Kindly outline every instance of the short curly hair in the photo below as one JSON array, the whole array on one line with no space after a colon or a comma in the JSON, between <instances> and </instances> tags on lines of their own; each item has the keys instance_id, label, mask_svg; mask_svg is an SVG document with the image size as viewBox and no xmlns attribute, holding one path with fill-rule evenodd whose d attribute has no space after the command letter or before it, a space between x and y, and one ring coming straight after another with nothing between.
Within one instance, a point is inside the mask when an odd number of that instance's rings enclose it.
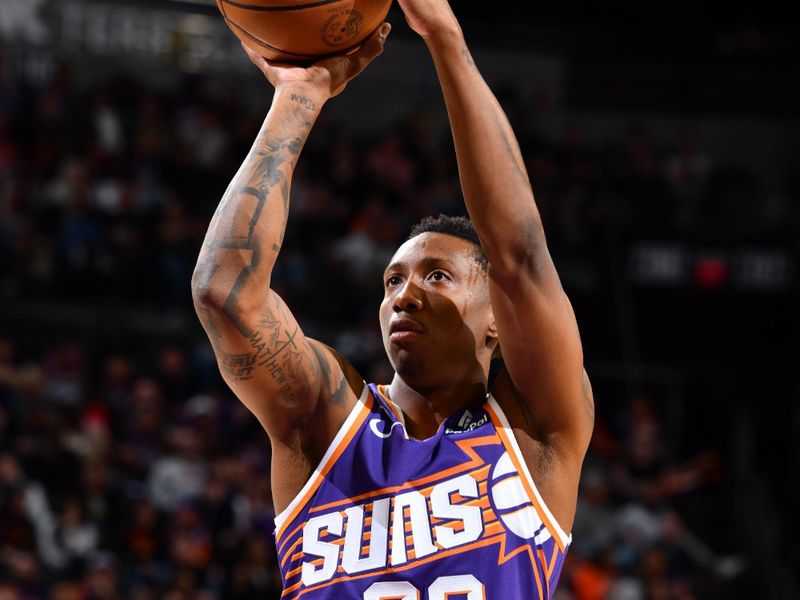
<instances>
[{"instance_id":1,"label":"short curly hair","mask_svg":"<svg viewBox=\"0 0 800 600\"><path fill-rule=\"evenodd\" d=\"M472 243L475 247L474 258L485 273L488 269L488 259L484 253L477 233L471 220L463 216L452 216L441 214L435 217L429 216L424 218L413 227L408 238L409 240L424 233L440 233L449 235L463 239Z\"/></svg>"}]
</instances>

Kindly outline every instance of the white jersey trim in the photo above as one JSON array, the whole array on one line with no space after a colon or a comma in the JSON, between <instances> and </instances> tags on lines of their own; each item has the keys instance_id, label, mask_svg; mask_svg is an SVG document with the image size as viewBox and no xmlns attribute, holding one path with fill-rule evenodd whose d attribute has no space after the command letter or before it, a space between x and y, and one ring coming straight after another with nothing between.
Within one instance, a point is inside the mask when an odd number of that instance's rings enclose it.
<instances>
[{"instance_id":1,"label":"white jersey trim","mask_svg":"<svg viewBox=\"0 0 800 600\"><path fill-rule=\"evenodd\" d=\"M490 406L495 412L500 421L510 443L511 449L516 456L521 467L522 473L529 485L535 496L532 500L535 509L538 505L545 514L541 515L547 518L542 520L546 523L549 522L555 531L550 533L555 533L564 547L566 547L572 542L572 535L567 535L553 516L540 494L531 475L526 462L519 447L512 428L505 414L493 396L490 395L488 399Z\"/></svg>"},{"instance_id":2,"label":"white jersey trim","mask_svg":"<svg viewBox=\"0 0 800 600\"><path fill-rule=\"evenodd\" d=\"M339 447L361 415L368 410L367 401L370 392L368 384L364 383L364 389L347 418L328 447L325 454L307 482L285 509L274 518L277 539L283 533L282 528L286 525L286 521L303 502L308 500L309 493L320 483L324 473L335 461L334 455Z\"/></svg>"}]
</instances>

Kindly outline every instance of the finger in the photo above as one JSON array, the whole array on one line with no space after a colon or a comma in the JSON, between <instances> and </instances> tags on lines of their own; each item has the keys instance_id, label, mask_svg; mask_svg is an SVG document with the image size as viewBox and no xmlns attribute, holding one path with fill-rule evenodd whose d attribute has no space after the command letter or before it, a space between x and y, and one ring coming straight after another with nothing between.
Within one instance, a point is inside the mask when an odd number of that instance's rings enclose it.
<instances>
[{"instance_id":1,"label":"finger","mask_svg":"<svg viewBox=\"0 0 800 600\"><path fill-rule=\"evenodd\" d=\"M392 27L389 22L385 22L368 37L366 41L356 53L356 55L365 54L373 58L382 52L386 41L391 31Z\"/></svg>"},{"instance_id":2,"label":"finger","mask_svg":"<svg viewBox=\"0 0 800 600\"><path fill-rule=\"evenodd\" d=\"M247 45L243 42L241 42L242 47L250 60L258 67L263 70L269 66L265 58L253 50Z\"/></svg>"},{"instance_id":3,"label":"finger","mask_svg":"<svg viewBox=\"0 0 800 600\"><path fill-rule=\"evenodd\" d=\"M356 51L348 56L353 74L359 73L372 61L383 52L384 46L392 27L390 23L386 22L369 36L363 45Z\"/></svg>"}]
</instances>

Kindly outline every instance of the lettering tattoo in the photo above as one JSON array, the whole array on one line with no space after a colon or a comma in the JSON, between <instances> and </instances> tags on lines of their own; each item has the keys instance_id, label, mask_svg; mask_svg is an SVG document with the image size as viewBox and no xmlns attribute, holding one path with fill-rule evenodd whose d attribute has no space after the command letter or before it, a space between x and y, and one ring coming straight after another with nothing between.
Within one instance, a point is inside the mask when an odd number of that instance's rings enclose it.
<instances>
[{"instance_id":1,"label":"lettering tattoo","mask_svg":"<svg viewBox=\"0 0 800 600\"><path fill-rule=\"evenodd\" d=\"M286 400L297 402L297 396L290 380L289 373L293 371L292 357L293 359L292 349L296 349L295 340L297 329L292 332L285 330L281 331L279 323L274 331L268 331L266 339L260 331L255 332L249 339L250 344L254 351L254 361L257 366L264 368L278 387L278 393Z\"/></svg>"},{"instance_id":2,"label":"lettering tattoo","mask_svg":"<svg viewBox=\"0 0 800 600\"><path fill-rule=\"evenodd\" d=\"M226 375L231 378L240 381L245 381L251 379L255 364L256 356L250 352L245 354L228 354L224 355L221 364L223 370Z\"/></svg>"},{"instance_id":3,"label":"lettering tattoo","mask_svg":"<svg viewBox=\"0 0 800 600\"><path fill-rule=\"evenodd\" d=\"M306 396L309 389L307 373L314 370L314 365L298 346L297 341L300 331L297 325L287 327L285 323L294 323L285 305L275 294L271 294L270 306L247 339L251 351L243 354L223 354L220 363L224 373L230 379L240 382L251 380L258 369L262 369L277 386L277 392L285 401L294 402Z\"/></svg>"},{"instance_id":4,"label":"lettering tattoo","mask_svg":"<svg viewBox=\"0 0 800 600\"><path fill-rule=\"evenodd\" d=\"M304 95L292 93L291 96L291 100L305 107L308 111L316 111L316 103L310 98Z\"/></svg>"}]
</instances>

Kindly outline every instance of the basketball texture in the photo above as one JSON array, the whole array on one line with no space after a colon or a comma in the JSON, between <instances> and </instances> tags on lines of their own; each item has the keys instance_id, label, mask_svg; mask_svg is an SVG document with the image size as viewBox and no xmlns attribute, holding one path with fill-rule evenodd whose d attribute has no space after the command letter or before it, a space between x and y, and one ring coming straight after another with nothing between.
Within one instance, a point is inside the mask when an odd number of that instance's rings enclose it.
<instances>
[{"instance_id":1,"label":"basketball texture","mask_svg":"<svg viewBox=\"0 0 800 600\"><path fill-rule=\"evenodd\" d=\"M216 0L219 9L228 25L236 36L252 49L268 59L298 63L308 63L328 55L343 53L357 46L383 22L389 9L392 0Z\"/></svg>"}]
</instances>

